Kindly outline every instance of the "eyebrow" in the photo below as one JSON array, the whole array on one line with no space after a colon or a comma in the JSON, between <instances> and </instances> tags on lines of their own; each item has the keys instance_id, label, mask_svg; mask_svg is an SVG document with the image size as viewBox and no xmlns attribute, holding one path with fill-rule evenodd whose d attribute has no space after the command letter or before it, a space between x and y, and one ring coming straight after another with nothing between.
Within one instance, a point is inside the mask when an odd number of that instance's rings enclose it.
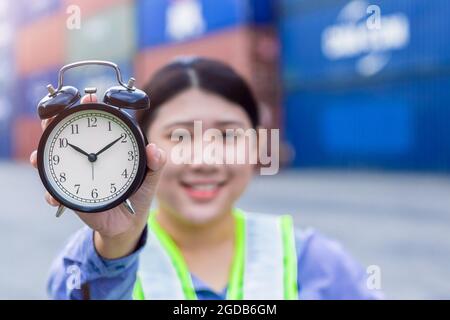
<instances>
[{"instance_id":1,"label":"eyebrow","mask_svg":"<svg viewBox=\"0 0 450 320\"><path fill-rule=\"evenodd\" d=\"M177 127L181 126L188 127L193 127L194 125L194 120L190 121L182 121L171 123L165 126L164 125L164 129L172 128L173 127L177 126ZM221 121L215 122L215 126L221 126L219 127L234 125L244 126L246 125L242 122L234 120L223 120L225 121Z\"/></svg>"}]
</instances>

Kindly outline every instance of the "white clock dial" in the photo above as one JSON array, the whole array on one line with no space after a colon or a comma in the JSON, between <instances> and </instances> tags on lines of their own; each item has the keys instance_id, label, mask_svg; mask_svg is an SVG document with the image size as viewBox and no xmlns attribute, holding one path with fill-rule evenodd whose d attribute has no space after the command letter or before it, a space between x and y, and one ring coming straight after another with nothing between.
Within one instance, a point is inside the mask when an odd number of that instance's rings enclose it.
<instances>
[{"instance_id":1,"label":"white clock dial","mask_svg":"<svg viewBox=\"0 0 450 320\"><path fill-rule=\"evenodd\" d=\"M58 123L49 134L44 150L43 164L49 184L58 195L70 203L90 208L107 205L115 200L128 190L136 177L140 158L138 145L135 137L127 125L119 118L110 113L98 110L85 110L70 114Z\"/></svg>"}]
</instances>

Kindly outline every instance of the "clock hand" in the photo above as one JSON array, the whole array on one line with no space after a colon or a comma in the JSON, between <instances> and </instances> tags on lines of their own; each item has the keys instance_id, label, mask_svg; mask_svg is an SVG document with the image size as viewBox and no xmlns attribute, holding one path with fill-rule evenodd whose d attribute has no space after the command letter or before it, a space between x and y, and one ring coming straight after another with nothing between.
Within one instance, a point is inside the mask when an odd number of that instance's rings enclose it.
<instances>
[{"instance_id":1,"label":"clock hand","mask_svg":"<svg viewBox=\"0 0 450 320\"><path fill-rule=\"evenodd\" d=\"M72 144L69 143L67 144L75 150L83 154L84 155L89 156L89 154L80 148Z\"/></svg>"},{"instance_id":2,"label":"clock hand","mask_svg":"<svg viewBox=\"0 0 450 320\"><path fill-rule=\"evenodd\" d=\"M122 136L121 136L115 140L107 145L95 154L97 156L108 149L117 142L121 139L122 139Z\"/></svg>"}]
</instances>

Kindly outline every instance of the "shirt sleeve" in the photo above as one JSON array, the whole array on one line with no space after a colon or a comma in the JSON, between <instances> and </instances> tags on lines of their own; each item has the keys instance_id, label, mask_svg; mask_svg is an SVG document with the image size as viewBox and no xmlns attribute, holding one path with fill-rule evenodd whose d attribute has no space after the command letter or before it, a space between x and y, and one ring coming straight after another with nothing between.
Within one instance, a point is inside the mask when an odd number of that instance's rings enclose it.
<instances>
[{"instance_id":1,"label":"shirt sleeve","mask_svg":"<svg viewBox=\"0 0 450 320\"><path fill-rule=\"evenodd\" d=\"M132 294L138 266L138 257L140 252L144 246L147 238L147 229L146 227L141 237L136 250L131 254L125 257L111 260L102 258L96 251L93 240L94 231L86 226L81 229L72 236L62 251L53 262L51 268L47 288L49 296L54 299L132 299Z\"/></svg>"},{"instance_id":2,"label":"shirt sleeve","mask_svg":"<svg viewBox=\"0 0 450 320\"><path fill-rule=\"evenodd\" d=\"M379 290L370 288L367 283L367 279L369 275L363 267L337 242L326 237L312 229L308 229L304 231L296 230L296 243L298 263L298 277L299 299L347 299L351 300L364 299L380 299L384 298L383 293Z\"/></svg>"}]
</instances>

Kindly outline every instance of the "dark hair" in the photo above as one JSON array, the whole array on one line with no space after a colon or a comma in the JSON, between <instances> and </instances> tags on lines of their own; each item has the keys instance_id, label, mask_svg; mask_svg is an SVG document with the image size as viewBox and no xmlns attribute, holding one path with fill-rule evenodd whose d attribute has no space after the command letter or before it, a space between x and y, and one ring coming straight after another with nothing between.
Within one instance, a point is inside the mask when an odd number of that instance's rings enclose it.
<instances>
[{"instance_id":1,"label":"dark hair","mask_svg":"<svg viewBox=\"0 0 450 320\"><path fill-rule=\"evenodd\" d=\"M256 100L249 86L243 78L230 67L224 63L219 61L205 58L193 57L188 57L184 58L180 58L158 70L143 89L150 96L150 110L140 111L136 113L137 120L143 131L146 132L154 119L160 106L164 103L172 98L179 93L190 88L197 87L204 90L218 95L240 106L245 110L249 117L254 128L259 125L259 114Z\"/></svg>"}]
</instances>

